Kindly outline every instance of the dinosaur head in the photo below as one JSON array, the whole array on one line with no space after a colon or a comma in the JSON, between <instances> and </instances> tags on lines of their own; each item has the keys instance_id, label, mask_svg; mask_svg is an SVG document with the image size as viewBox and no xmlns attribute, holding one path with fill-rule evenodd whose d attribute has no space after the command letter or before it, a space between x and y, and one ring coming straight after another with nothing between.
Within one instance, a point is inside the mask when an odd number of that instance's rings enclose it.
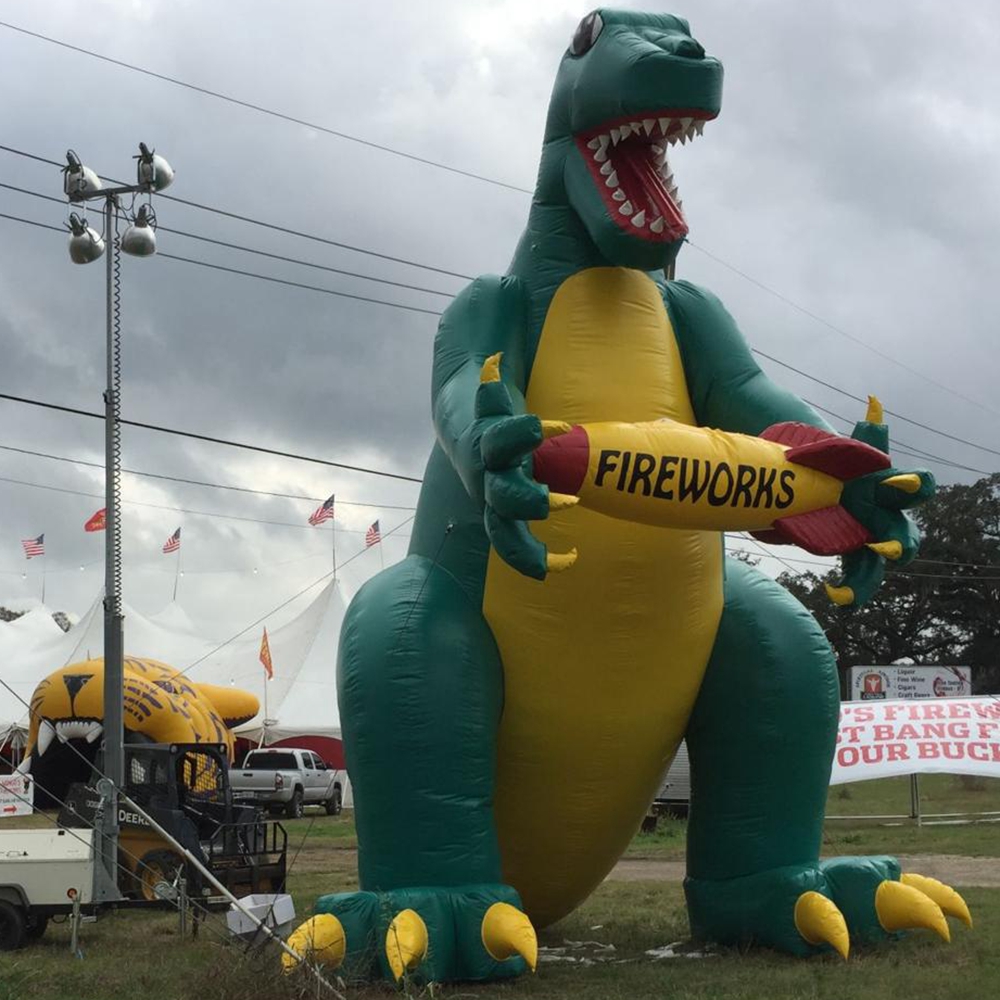
<instances>
[{"instance_id":1,"label":"dinosaur head","mask_svg":"<svg viewBox=\"0 0 1000 1000\"><path fill-rule=\"evenodd\" d=\"M691 36L687 22L675 16L599 10L582 19L560 64L548 115L545 140L549 161L543 164L542 178L565 186L565 195L603 257L611 264L652 271L666 266L674 259L688 230L669 159L679 147L701 135L705 122L717 117L721 106L722 66ZM561 160L562 178L551 168ZM538 196L547 197L543 183Z\"/></svg>"}]
</instances>

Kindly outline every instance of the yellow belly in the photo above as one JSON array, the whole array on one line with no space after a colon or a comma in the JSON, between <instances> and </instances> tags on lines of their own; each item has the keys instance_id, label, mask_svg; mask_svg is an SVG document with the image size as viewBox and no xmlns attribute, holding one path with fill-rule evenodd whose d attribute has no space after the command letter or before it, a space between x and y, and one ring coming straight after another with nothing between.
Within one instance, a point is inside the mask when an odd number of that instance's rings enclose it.
<instances>
[{"instance_id":1,"label":"yellow belly","mask_svg":"<svg viewBox=\"0 0 1000 1000\"><path fill-rule=\"evenodd\" d=\"M504 665L505 700L499 738L496 812L505 879L519 890L531 918L542 927L573 909L601 882L633 835L684 732L710 653L722 607L722 545L718 533L665 529L620 521L576 507L532 526L552 552L578 547L579 559L571 569L538 582L515 573L491 553L483 609L496 637ZM549 309L527 392L527 409L545 418L575 422L610 420L635 422L667 417L693 425L694 418L675 337L656 285L641 272L602 267L577 274L560 286Z\"/></svg>"}]
</instances>

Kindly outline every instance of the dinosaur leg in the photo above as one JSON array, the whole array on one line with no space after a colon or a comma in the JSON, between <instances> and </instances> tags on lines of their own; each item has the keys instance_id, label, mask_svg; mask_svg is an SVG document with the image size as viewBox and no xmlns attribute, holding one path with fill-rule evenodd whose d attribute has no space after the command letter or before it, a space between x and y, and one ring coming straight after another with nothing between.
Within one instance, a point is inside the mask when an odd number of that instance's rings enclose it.
<instances>
[{"instance_id":1,"label":"dinosaur leg","mask_svg":"<svg viewBox=\"0 0 1000 1000\"><path fill-rule=\"evenodd\" d=\"M536 960L535 936L515 891L501 882L498 845L493 816L496 735L502 704L502 667L492 634L479 609L447 569L427 558L413 555L367 582L351 604L341 634L338 689L347 764L354 785L361 892L322 896L315 907L319 916L298 931L305 950L354 965L352 974L380 974L396 980L409 973L430 981L490 979L519 974Z\"/></svg>"},{"instance_id":2,"label":"dinosaur leg","mask_svg":"<svg viewBox=\"0 0 1000 1000\"><path fill-rule=\"evenodd\" d=\"M685 886L693 935L727 944L752 941L805 955L830 945L847 957L848 939L875 941L907 927L930 927L947 939L949 932L943 911L969 922L968 911L956 892L932 880L901 874L898 863L890 857L819 859L824 810L838 721L838 687L833 653L816 621L777 582L733 559L727 561L726 600L717 640L687 733L692 772L692 796L688 835L688 876Z\"/></svg>"}]
</instances>

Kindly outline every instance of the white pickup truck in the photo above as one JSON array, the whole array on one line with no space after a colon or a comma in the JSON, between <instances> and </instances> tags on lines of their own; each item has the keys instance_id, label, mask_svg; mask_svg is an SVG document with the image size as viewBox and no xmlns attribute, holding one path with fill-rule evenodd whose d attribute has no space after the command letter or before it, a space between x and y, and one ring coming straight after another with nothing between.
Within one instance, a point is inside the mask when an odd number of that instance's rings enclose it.
<instances>
[{"instance_id":1,"label":"white pickup truck","mask_svg":"<svg viewBox=\"0 0 1000 1000\"><path fill-rule=\"evenodd\" d=\"M329 768L312 750L282 747L277 748L259 748L248 753L244 759L242 768L233 768L230 773L230 783L235 797L258 804L274 812L282 811L290 818L302 817L304 805L322 805L330 816L341 813L343 798L343 779L340 771Z\"/></svg>"}]
</instances>

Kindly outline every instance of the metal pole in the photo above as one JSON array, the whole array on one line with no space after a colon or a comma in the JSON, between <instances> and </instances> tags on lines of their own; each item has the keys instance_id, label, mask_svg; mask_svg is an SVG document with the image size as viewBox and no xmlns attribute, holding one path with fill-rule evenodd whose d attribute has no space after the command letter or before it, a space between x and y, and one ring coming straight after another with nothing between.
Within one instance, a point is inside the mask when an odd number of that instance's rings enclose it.
<instances>
[{"instance_id":1,"label":"metal pole","mask_svg":"<svg viewBox=\"0 0 1000 1000\"><path fill-rule=\"evenodd\" d=\"M123 728L123 622L120 573L120 513L118 504L120 430L117 417L117 347L115 335L115 273L119 257L119 248L115 233L116 196L110 193L105 199L105 236L107 247L106 290L106 389L105 393L106 467L106 530L104 628L104 747L103 771L113 785L108 806L103 813L102 861L113 885L117 885L117 860L119 832L117 794L123 783L124 773ZM106 889L101 893L110 899L110 891Z\"/></svg>"},{"instance_id":2,"label":"metal pole","mask_svg":"<svg viewBox=\"0 0 1000 1000\"><path fill-rule=\"evenodd\" d=\"M911 811L911 818L916 819L918 827L922 825L922 821L920 805L919 780L919 776L915 773L910 775Z\"/></svg>"}]
</instances>

